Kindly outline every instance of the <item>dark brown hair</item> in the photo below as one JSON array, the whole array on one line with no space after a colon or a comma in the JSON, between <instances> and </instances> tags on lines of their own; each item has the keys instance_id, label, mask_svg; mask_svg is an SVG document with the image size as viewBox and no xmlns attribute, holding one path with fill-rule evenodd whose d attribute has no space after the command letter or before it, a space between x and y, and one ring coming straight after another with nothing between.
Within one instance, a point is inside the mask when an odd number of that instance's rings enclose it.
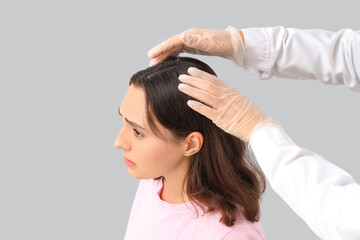
<instances>
[{"instance_id":1,"label":"dark brown hair","mask_svg":"<svg viewBox=\"0 0 360 240\"><path fill-rule=\"evenodd\" d=\"M178 90L178 75L187 74L188 67L195 67L211 74L216 75L214 71L206 64L196 59L185 57L177 57L168 59L153 67L149 67L134 74L130 80L130 84L144 88L146 97L146 117L152 131L159 136L159 132L154 123L154 117L158 120L160 124L170 131L175 139L180 140L185 138L190 133L196 131L203 135L203 145L200 151L193 155L186 177L187 185L185 191L192 203L200 206L206 212L219 211L223 217L219 220L228 226L232 226L236 219L237 206L240 206L245 218L252 222L259 221L260 199L265 189L265 179L263 174L256 163L250 160L246 153L246 145L242 140L227 133L220 129L210 120L187 106L187 101L192 98Z\"/></svg>"}]
</instances>

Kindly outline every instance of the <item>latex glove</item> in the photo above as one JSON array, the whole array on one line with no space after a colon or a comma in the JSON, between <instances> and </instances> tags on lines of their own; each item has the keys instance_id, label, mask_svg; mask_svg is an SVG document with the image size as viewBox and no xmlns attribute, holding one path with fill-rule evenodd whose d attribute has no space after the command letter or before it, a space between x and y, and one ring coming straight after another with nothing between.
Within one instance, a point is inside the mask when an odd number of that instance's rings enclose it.
<instances>
[{"instance_id":1,"label":"latex glove","mask_svg":"<svg viewBox=\"0 0 360 240\"><path fill-rule=\"evenodd\" d=\"M188 95L202 102L202 103L190 99L187 103L189 107L210 119L215 124L226 132L239 138L248 143L256 125L260 126L262 122L269 118L262 111L245 96L235 89L227 85L215 76L195 68L192 67L187 70L190 75L183 74L179 76L179 80L183 83L178 84L179 90Z\"/></svg>"},{"instance_id":2,"label":"latex glove","mask_svg":"<svg viewBox=\"0 0 360 240\"><path fill-rule=\"evenodd\" d=\"M213 30L190 28L190 29L172 37L153 48L148 52L148 56L152 59L150 62L150 67L157 64L170 56L176 56L183 52L194 54L218 56L232 60L241 67L243 62L244 42L244 38L243 33L231 26L230 26L223 30Z\"/></svg>"}]
</instances>

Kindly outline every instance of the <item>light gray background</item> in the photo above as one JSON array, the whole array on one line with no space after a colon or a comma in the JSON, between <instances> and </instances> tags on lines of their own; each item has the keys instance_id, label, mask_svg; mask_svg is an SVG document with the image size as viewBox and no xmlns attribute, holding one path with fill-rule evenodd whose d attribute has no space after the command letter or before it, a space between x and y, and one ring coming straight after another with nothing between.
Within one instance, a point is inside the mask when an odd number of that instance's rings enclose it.
<instances>
[{"instance_id":1,"label":"light gray background","mask_svg":"<svg viewBox=\"0 0 360 240\"><path fill-rule=\"evenodd\" d=\"M278 25L301 28L321 28L334 31L344 28L359 29L358 6L338 1L212 1L88 1L73 0L51 1L12 1L1 0L0 5L0 101L1 112L0 139L0 240L99 239L123 239L129 213L138 182L129 175L123 161L122 151L114 148L113 143L123 123L117 112L132 74L148 65L147 51L156 44L190 27L224 29L230 24L238 28L274 26ZM296 143L317 153L347 170L359 181L360 177L358 140L360 116L359 107L360 93L353 92L342 86L328 86L316 81L302 81L275 78L267 81L258 80L258 76L247 75L229 61L218 58L198 57L213 67L221 78L244 93L268 114L280 122ZM304 222L276 195L268 185L262 204L262 221L268 239L317 239Z\"/></svg>"}]
</instances>

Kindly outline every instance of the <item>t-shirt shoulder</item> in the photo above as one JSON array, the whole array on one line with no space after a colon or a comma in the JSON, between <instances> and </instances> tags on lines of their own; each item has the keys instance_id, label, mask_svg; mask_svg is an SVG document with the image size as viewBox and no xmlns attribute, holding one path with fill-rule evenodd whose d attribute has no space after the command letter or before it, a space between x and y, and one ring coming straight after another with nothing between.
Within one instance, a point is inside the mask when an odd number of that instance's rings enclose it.
<instances>
[{"instance_id":1,"label":"t-shirt shoulder","mask_svg":"<svg viewBox=\"0 0 360 240\"><path fill-rule=\"evenodd\" d=\"M163 201L157 196L162 187L162 178L159 179L146 179L140 180L140 182L133 215L139 214L138 218L136 222L144 218L143 214L155 211L157 215L151 215L152 223L157 222L153 219L168 219L162 223L162 233L164 232L164 228L169 229L164 225L172 226L172 231L168 233L173 235L175 231L182 236L189 233L197 235L200 234L213 237L213 239L223 239L225 240L240 239L265 240L265 234L261 222L251 222L246 219L241 211L238 211L236 215L236 220L233 226L230 227L218 222L222 215L218 212L206 213L205 216L200 208L198 216L190 204L186 205L182 204L171 204ZM178 227L174 228L175 225L171 225L172 221L176 221Z\"/></svg>"}]
</instances>

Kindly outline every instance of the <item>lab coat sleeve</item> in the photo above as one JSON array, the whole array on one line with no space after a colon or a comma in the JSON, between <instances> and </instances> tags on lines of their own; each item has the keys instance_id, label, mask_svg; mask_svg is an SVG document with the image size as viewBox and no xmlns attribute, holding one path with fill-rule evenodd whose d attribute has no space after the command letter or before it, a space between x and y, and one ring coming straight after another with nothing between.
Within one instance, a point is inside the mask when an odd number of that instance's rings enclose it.
<instances>
[{"instance_id":1,"label":"lab coat sleeve","mask_svg":"<svg viewBox=\"0 0 360 240\"><path fill-rule=\"evenodd\" d=\"M354 91L360 92L360 31L355 31L348 29L344 29L337 32L315 29L304 29L286 28L280 26L276 27L242 29L245 37L245 47L243 67L247 73L258 73L260 79L269 79L274 76L282 78L301 79L317 79L326 84L339 85L344 85Z\"/></svg>"},{"instance_id":2,"label":"lab coat sleeve","mask_svg":"<svg viewBox=\"0 0 360 240\"><path fill-rule=\"evenodd\" d=\"M347 172L328 161L322 157L306 149L297 146L284 131L282 128L272 125L268 125L257 130L251 137L249 145L268 180L271 186L278 195L296 212L321 239L332 240L343 239L341 240L360 239L360 187L352 177Z\"/></svg>"}]
</instances>

